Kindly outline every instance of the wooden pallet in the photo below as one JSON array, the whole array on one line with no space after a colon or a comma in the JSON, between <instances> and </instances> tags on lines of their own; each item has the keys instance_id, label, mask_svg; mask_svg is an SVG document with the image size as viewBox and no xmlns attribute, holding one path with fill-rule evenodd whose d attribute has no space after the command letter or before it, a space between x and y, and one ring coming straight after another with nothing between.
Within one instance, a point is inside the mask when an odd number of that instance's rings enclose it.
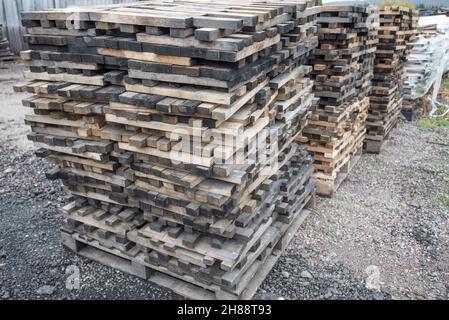
<instances>
[{"instance_id":1,"label":"wooden pallet","mask_svg":"<svg viewBox=\"0 0 449 320\"><path fill-rule=\"evenodd\" d=\"M341 168L335 178L326 180L319 178L312 178L316 184L317 188L317 194L321 196L328 197L333 197L338 190L338 189L360 159L362 155L363 149L361 145L356 151L352 154Z\"/></svg>"},{"instance_id":2,"label":"wooden pallet","mask_svg":"<svg viewBox=\"0 0 449 320\"><path fill-rule=\"evenodd\" d=\"M398 113L398 115L394 116L393 122L390 125L386 134L377 136L371 136L366 138L364 142L364 149L367 153L376 154L380 154L382 151L386 141L388 140L390 135L394 128L397 124L399 122L401 110L399 108Z\"/></svg>"},{"instance_id":3,"label":"wooden pallet","mask_svg":"<svg viewBox=\"0 0 449 320\"><path fill-rule=\"evenodd\" d=\"M0 61L3 62L13 62L18 60L18 57L14 56L10 56L6 57L0 57Z\"/></svg>"},{"instance_id":4,"label":"wooden pallet","mask_svg":"<svg viewBox=\"0 0 449 320\"><path fill-rule=\"evenodd\" d=\"M358 158L366 131L366 122L368 115L369 100L368 96L371 89L371 83L376 46L378 42L376 25L379 19L377 9L371 7L363 8L351 6L327 6L322 8L317 21L320 25L319 38L320 45L308 61L315 66L311 74L314 81L314 95L319 98L312 108L312 113L306 127L303 131L303 139L308 142L307 150L313 153L315 158L314 165L316 173L312 176L317 185L317 191L319 195L330 196L334 194Z\"/></svg>"},{"instance_id":5,"label":"wooden pallet","mask_svg":"<svg viewBox=\"0 0 449 320\"><path fill-rule=\"evenodd\" d=\"M275 244L271 253L265 257L256 273L253 275L251 280L245 288L240 296L235 296L226 292L220 291L212 291L167 274L167 271L161 272L148 266L140 255L133 258L125 255L118 250L110 249L103 247L97 243L86 241L74 235L62 232L62 244L66 247L79 255L107 266L149 281L174 292L188 299L201 300L229 299L248 300L252 299L260 286L290 243L303 223L311 213L309 209L313 206L314 197L309 202L308 208L301 211L291 223L287 227L283 237Z\"/></svg>"},{"instance_id":6,"label":"wooden pallet","mask_svg":"<svg viewBox=\"0 0 449 320\"><path fill-rule=\"evenodd\" d=\"M133 272L136 268L145 274L149 268L212 292L217 297L248 297L256 282L251 280L265 261L276 260L271 253L287 231L314 193L312 158L298 138L307 124L314 98L309 74L313 69L305 64L318 43L316 20L320 9L313 7L315 1L279 2L237 2L230 4L199 1L150 2L23 13L22 18L28 32L24 37L30 49L20 54L30 70L25 73L26 83L15 87L15 91L31 93L31 97L23 99L23 105L33 110L25 119L32 131L28 136L38 149L37 156L49 158L56 166L46 174L48 179L60 180L75 200L63 208L62 230L73 238L68 245L75 249L86 243L85 254ZM74 14L79 28L72 29L67 23ZM105 258L105 252L114 256Z\"/></svg>"},{"instance_id":7,"label":"wooden pallet","mask_svg":"<svg viewBox=\"0 0 449 320\"><path fill-rule=\"evenodd\" d=\"M379 43L377 45L376 57L374 66L373 89L370 98L370 104L369 113L367 121L367 133L365 146L368 153L380 153L386 139L388 138L390 132L398 122L402 105L402 100L405 77L405 65L409 52L408 43L414 40L416 31L416 18L417 12L411 9L395 6L385 6L380 9Z\"/></svg>"},{"instance_id":8,"label":"wooden pallet","mask_svg":"<svg viewBox=\"0 0 449 320\"><path fill-rule=\"evenodd\" d=\"M367 153L378 154L380 154L385 144L386 140L379 141L371 140L367 140L365 141L365 145L364 147ZM384 138L387 139L387 137Z\"/></svg>"}]
</instances>

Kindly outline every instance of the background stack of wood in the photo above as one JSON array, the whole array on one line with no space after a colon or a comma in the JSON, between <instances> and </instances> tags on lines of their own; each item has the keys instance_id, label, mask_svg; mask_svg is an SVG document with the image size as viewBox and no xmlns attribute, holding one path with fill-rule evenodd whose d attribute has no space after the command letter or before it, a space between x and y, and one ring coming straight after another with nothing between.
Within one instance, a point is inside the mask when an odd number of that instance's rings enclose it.
<instances>
[{"instance_id":1,"label":"background stack of wood","mask_svg":"<svg viewBox=\"0 0 449 320\"><path fill-rule=\"evenodd\" d=\"M33 108L34 114L25 118L33 132L28 136L39 148L37 153L56 162L59 166L47 175L49 179L60 179L76 199L63 209L64 221L62 232L64 244L80 254L158 283L191 298L251 298L309 212L307 208L313 203L315 187L309 176L313 173L312 159L298 140L307 122L313 100L312 83L308 76L312 68L304 65L310 54L318 45L316 19L319 9L311 6L314 2L239 4L229 5L202 3L152 1L130 6L95 7L61 11L24 13L23 22L29 29L25 38L31 49L21 55L31 67L25 75L31 82L16 87L16 91L27 91L35 95L24 100L24 105Z\"/></svg>"},{"instance_id":2,"label":"background stack of wood","mask_svg":"<svg viewBox=\"0 0 449 320\"><path fill-rule=\"evenodd\" d=\"M0 24L0 61L9 61L13 59L13 55L10 50L9 42L5 35L6 33L4 29L4 26Z\"/></svg>"},{"instance_id":3,"label":"background stack of wood","mask_svg":"<svg viewBox=\"0 0 449 320\"><path fill-rule=\"evenodd\" d=\"M366 8L351 6L325 6L317 20L320 26L319 37L320 47L315 50L314 57L309 61L315 66L312 74L315 81L314 88L315 96L320 98L314 107L312 116L308 126L304 131L304 138L309 141L308 150L314 154L315 158L314 166L317 172L313 175L319 194L329 196L333 194L361 153L366 130L365 126L369 102L368 95L370 91L374 57L377 41L378 12L377 8L371 7Z\"/></svg>"},{"instance_id":4,"label":"background stack of wood","mask_svg":"<svg viewBox=\"0 0 449 320\"><path fill-rule=\"evenodd\" d=\"M437 24L434 24L430 25L418 26L418 35L416 36L421 36L425 38L429 38L437 36L439 34L437 26L438 26Z\"/></svg>"},{"instance_id":5,"label":"background stack of wood","mask_svg":"<svg viewBox=\"0 0 449 320\"><path fill-rule=\"evenodd\" d=\"M376 57L374 69L373 87L370 99L369 115L367 121L367 133L365 143L366 151L372 153L379 153L387 137L398 121L401 113L403 97L403 87L406 75L405 70L405 66L409 52L408 43L415 40L417 25L418 15L416 11L407 7L393 6L387 6L380 9L379 43L377 46Z\"/></svg>"},{"instance_id":6,"label":"background stack of wood","mask_svg":"<svg viewBox=\"0 0 449 320\"><path fill-rule=\"evenodd\" d=\"M407 76L404 85L404 91L403 114L409 120L413 119L418 111L425 112L430 110L429 102L425 99L425 95L430 91L438 75L439 68L443 66L443 70L449 70L449 65L444 65L445 58L449 53L447 50L447 41L443 32L437 29L437 24L424 26L418 28L418 34L415 41L409 42L410 51L405 68Z\"/></svg>"}]
</instances>

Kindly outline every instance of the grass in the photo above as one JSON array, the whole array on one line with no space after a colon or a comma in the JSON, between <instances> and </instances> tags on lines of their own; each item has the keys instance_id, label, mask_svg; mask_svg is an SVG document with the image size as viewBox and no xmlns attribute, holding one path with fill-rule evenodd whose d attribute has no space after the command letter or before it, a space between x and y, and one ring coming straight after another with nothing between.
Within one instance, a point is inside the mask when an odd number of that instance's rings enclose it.
<instances>
[{"instance_id":1,"label":"grass","mask_svg":"<svg viewBox=\"0 0 449 320\"><path fill-rule=\"evenodd\" d=\"M449 128L449 115L446 116L433 119L421 119L419 122L419 127L429 129L440 128ZM449 94L449 75L442 80L440 89L440 93ZM437 109L435 113L436 116L441 115L446 112L447 112L447 108L441 104L437 104ZM431 110L432 108L430 104L430 101L426 101L428 110Z\"/></svg>"},{"instance_id":2,"label":"grass","mask_svg":"<svg viewBox=\"0 0 449 320\"><path fill-rule=\"evenodd\" d=\"M447 163L443 164L434 164L432 167L433 171L436 172L439 178L439 182L437 186L438 186L439 190L438 198L445 207L449 209L449 168L447 167Z\"/></svg>"},{"instance_id":3,"label":"grass","mask_svg":"<svg viewBox=\"0 0 449 320\"><path fill-rule=\"evenodd\" d=\"M419 126L422 128L428 129L441 128L449 128L449 119L445 118L437 118L433 119L421 119L419 122Z\"/></svg>"},{"instance_id":4,"label":"grass","mask_svg":"<svg viewBox=\"0 0 449 320\"><path fill-rule=\"evenodd\" d=\"M437 104L436 116L437 115L441 115L445 112L447 111L446 107L440 104Z\"/></svg>"},{"instance_id":5,"label":"grass","mask_svg":"<svg viewBox=\"0 0 449 320\"><path fill-rule=\"evenodd\" d=\"M437 132L436 132L434 133L433 134L433 138L435 142L441 144L445 144L446 142L443 136Z\"/></svg>"},{"instance_id":6,"label":"grass","mask_svg":"<svg viewBox=\"0 0 449 320\"><path fill-rule=\"evenodd\" d=\"M441 199L440 199L443 203L444 206L449 209L449 193L446 193L441 195Z\"/></svg>"},{"instance_id":7,"label":"grass","mask_svg":"<svg viewBox=\"0 0 449 320\"><path fill-rule=\"evenodd\" d=\"M396 1L392 0L394 1L385 1L376 5L380 8L382 8L390 6L397 6L406 7L412 9L414 8L414 5L405 1Z\"/></svg>"},{"instance_id":8,"label":"grass","mask_svg":"<svg viewBox=\"0 0 449 320\"><path fill-rule=\"evenodd\" d=\"M446 76L442 81L440 89L441 93L443 91L449 91L449 76Z\"/></svg>"},{"instance_id":9,"label":"grass","mask_svg":"<svg viewBox=\"0 0 449 320\"><path fill-rule=\"evenodd\" d=\"M432 170L439 174L441 177L443 182L448 183L449 185L449 170L444 164L440 163L436 164L433 164L432 166Z\"/></svg>"}]
</instances>

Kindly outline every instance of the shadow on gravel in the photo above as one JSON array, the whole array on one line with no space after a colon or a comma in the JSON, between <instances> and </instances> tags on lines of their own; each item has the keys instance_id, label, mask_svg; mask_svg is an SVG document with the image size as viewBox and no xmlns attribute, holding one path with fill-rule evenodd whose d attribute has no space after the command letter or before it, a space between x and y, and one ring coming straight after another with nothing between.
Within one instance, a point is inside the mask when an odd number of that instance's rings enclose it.
<instances>
[{"instance_id":1,"label":"shadow on gravel","mask_svg":"<svg viewBox=\"0 0 449 320\"><path fill-rule=\"evenodd\" d=\"M367 289L365 285L365 279L358 276L341 262L329 261L324 261L320 253L310 247L303 248L303 253L283 256L265 281L256 298L263 299L293 299L332 300L378 300L391 299L391 295L385 292L375 290Z\"/></svg>"},{"instance_id":2,"label":"shadow on gravel","mask_svg":"<svg viewBox=\"0 0 449 320\"><path fill-rule=\"evenodd\" d=\"M59 230L61 222L61 217L57 210L68 200L59 182L46 181L45 172L52 167L46 160L36 158L31 152L24 152L14 147L6 148L0 145L0 299L180 299L181 297L142 280L79 257L63 248L60 244ZM74 273L79 273L79 281L73 281Z\"/></svg>"}]
</instances>

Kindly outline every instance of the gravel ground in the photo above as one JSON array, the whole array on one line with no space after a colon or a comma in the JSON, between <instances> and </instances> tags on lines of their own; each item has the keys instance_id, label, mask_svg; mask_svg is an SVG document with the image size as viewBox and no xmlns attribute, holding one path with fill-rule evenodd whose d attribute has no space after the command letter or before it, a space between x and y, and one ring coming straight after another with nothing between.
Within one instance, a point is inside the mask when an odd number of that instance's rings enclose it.
<instances>
[{"instance_id":1,"label":"gravel ground","mask_svg":"<svg viewBox=\"0 0 449 320\"><path fill-rule=\"evenodd\" d=\"M449 235L448 230L449 202L449 147L442 145L449 143L449 129L422 129L415 123L400 122L381 155L363 155L333 199L319 199L311 217L304 224L288 249L263 284L256 297L262 299L447 299L449 290ZM45 160L33 156L31 145L24 139L27 129L23 122L24 109L19 101L27 95L13 94L10 87L20 79L21 65L14 65L0 73L0 299L179 299L180 297L167 290L77 256L63 248L59 243L60 216L57 209L68 201L59 183L46 181L44 172L52 166ZM74 269L80 272L80 289L69 290Z\"/></svg>"},{"instance_id":2,"label":"gravel ground","mask_svg":"<svg viewBox=\"0 0 449 320\"><path fill-rule=\"evenodd\" d=\"M417 123L401 122L394 131L381 155L363 155L333 199L320 198L313 214L302 227L284 256L264 283L261 292L272 297L279 296L296 299L447 299L449 291L449 147L436 144L432 142L449 144L449 128L434 130L420 128Z\"/></svg>"}]
</instances>

